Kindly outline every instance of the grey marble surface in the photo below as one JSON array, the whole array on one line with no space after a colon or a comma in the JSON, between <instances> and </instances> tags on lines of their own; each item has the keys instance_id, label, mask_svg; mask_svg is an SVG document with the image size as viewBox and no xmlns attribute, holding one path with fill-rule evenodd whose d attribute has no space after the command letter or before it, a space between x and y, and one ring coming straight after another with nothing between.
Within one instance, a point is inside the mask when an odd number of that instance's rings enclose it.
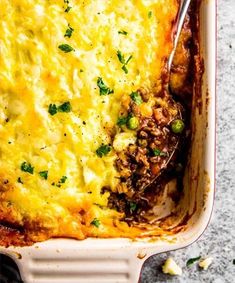
<instances>
[{"instance_id":1,"label":"grey marble surface","mask_svg":"<svg viewBox=\"0 0 235 283\"><path fill-rule=\"evenodd\" d=\"M218 0L218 73L217 96L217 160L216 195L213 215L209 226L201 238L194 244L182 250L177 251L154 256L146 261L141 278L141 283L155 283L160 282L169 283L194 283L198 282L217 283L235 283L235 265L233 265L233 259L235 259L235 0ZM180 277L172 277L162 274L160 267L162 263L168 256L172 256L183 267L183 275ZM197 268L197 264L187 269L185 266L186 260L199 255L205 256L210 255L215 259L208 271L202 271Z\"/></svg>"}]
</instances>

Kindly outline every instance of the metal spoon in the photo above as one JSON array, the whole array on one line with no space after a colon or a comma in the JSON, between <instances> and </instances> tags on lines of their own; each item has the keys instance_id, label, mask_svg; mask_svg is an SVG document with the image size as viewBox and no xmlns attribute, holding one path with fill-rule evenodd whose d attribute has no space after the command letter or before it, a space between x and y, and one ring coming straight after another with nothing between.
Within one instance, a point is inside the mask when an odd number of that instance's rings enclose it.
<instances>
[{"instance_id":1,"label":"metal spoon","mask_svg":"<svg viewBox=\"0 0 235 283\"><path fill-rule=\"evenodd\" d=\"M174 56L179 39L180 35L184 22L189 6L191 2L191 0L181 0L180 8L178 14L176 22L176 27L175 25L176 30L174 40L174 46L172 51L169 57L168 64L168 71L170 72Z\"/></svg>"},{"instance_id":2,"label":"metal spoon","mask_svg":"<svg viewBox=\"0 0 235 283\"><path fill-rule=\"evenodd\" d=\"M173 48L168 60L168 72L170 73L172 65L173 60L177 46L179 39L180 35L184 22L191 0L182 0L180 6L176 21L175 32L174 37L174 41ZM158 177L163 173L164 169L163 169L155 176L154 177L149 183L144 186L138 191L137 195L140 195L140 198L142 198L141 194L145 191L145 189L155 182ZM175 153L176 148L178 147L179 142L178 140L174 148L164 166L164 168L167 168L167 166L173 157ZM181 117L181 112L179 112L179 113Z\"/></svg>"}]
</instances>

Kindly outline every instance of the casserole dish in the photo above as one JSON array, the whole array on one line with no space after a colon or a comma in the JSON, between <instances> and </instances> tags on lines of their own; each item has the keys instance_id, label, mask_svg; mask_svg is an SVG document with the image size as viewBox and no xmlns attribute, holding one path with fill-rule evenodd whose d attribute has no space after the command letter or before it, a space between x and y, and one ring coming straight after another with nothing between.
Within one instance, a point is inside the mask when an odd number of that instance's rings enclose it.
<instances>
[{"instance_id":1,"label":"casserole dish","mask_svg":"<svg viewBox=\"0 0 235 283\"><path fill-rule=\"evenodd\" d=\"M86 283L111 283L115 282L132 283L138 281L140 270L144 260L148 257L154 254L184 247L190 244L198 238L204 231L208 223L212 210L214 191L215 143L215 34L215 25L216 5L214 1L206 1L201 4L200 25L201 30L200 35L202 57L204 58L205 68L203 79L202 96L199 101L200 109L195 105L193 113L193 142L190 162L184 180L185 194L182 201L190 216L185 229L177 234L159 239L144 239L137 241L133 241L126 239L87 239L82 241L78 241L69 239L55 239L28 247L19 248L15 247L1 248L0 252L6 254L16 261L21 273L22 278L25 283L48 283L52 282L63 283L77 282Z\"/></svg>"}]
</instances>

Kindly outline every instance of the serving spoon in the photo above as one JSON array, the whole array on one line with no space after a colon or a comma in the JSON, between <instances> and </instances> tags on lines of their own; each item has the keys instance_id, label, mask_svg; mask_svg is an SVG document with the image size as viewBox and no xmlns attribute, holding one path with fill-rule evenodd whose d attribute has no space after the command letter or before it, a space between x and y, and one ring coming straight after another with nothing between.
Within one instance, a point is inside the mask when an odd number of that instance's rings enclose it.
<instances>
[{"instance_id":1,"label":"serving spoon","mask_svg":"<svg viewBox=\"0 0 235 283\"><path fill-rule=\"evenodd\" d=\"M170 72L173 60L177 46L182 28L183 26L186 15L191 2L191 0L181 0L180 7L177 17L176 22L175 28L174 41L173 48L168 60L168 71Z\"/></svg>"},{"instance_id":2,"label":"serving spoon","mask_svg":"<svg viewBox=\"0 0 235 283\"><path fill-rule=\"evenodd\" d=\"M168 73L170 73L175 53L180 36L186 15L191 2L191 0L181 0L180 6L177 17L175 27L174 37L173 48L170 54L168 61ZM145 190L148 187L154 183L158 178L166 169L168 165L172 159L179 144L179 140L175 143L174 150L173 150L166 161L165 162L164 166L157 175L154 176L147 184L143 185L137 193L140 197L140 199L144 197L140 196ZM182 117L181 112L179 109L179 115L181 119ZM169 85L167 86L169 93ZM173 97L172 100L174 100Z\"/></svg>"}]
</instances>

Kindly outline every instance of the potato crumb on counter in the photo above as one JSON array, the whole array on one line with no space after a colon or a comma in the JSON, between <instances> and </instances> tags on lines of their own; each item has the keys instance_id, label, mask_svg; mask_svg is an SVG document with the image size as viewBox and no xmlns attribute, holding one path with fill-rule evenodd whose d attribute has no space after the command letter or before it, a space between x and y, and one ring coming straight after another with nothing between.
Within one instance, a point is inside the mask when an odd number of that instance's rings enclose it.
<instances>
[{"instance_id":1,"label":"potato crumb on counter","mask_svg":"<svg viewBox=\"0 0 235 283\"><path fill-rule=\"evenodd\" d=\"M212 257L208 257L204 259L202 259L199 263L199 265L202 269L207 270L210 265L212 264L213 260L213 258Z\"/></svg>"},{"instance_id":2,"label":"potato crumb on counter","mask_svg":"<svg viewBox=\"0 0 235 283\"><path fill-rule=\"evenodd\" d=\"M174 259L170 257L170 258L167 259L162 267L163 274L164 273L172 275L182 275L182 270L180 266L178 265L177 264L174 260Z\"/></svg>"}]
</instances>

